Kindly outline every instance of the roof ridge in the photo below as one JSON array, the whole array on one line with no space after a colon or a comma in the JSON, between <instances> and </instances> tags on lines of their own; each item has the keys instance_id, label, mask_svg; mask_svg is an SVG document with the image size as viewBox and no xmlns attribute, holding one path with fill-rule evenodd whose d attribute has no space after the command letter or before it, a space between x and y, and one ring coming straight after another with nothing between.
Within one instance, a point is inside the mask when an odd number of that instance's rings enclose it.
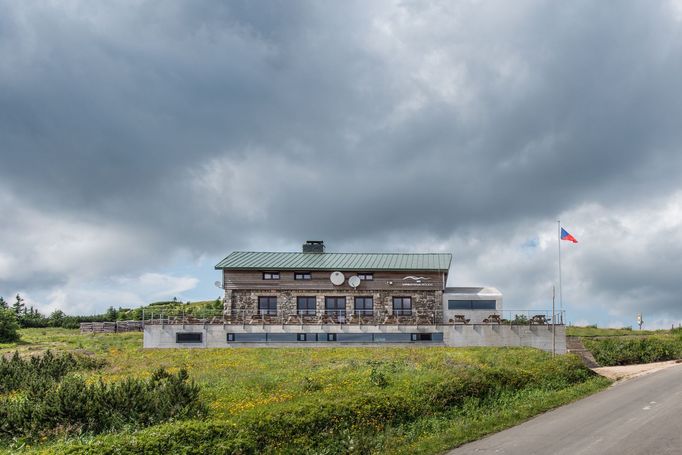
<instances>
[{"instance_id":1,"label":"roof ridge","mask_svg":"<svg viewBox=\"0 0 682 455\"><path fill-rule=\"evenodd\" d=\"M274 254L312 254L317 255L340 254L351 254L374 255L452 255L452 253L446 252L432 252L424 253L402 252L326 252L322 253L314 252L302 252L280 251L234 251L229 254L240 253Z\"/></svg>"}]
</instances>

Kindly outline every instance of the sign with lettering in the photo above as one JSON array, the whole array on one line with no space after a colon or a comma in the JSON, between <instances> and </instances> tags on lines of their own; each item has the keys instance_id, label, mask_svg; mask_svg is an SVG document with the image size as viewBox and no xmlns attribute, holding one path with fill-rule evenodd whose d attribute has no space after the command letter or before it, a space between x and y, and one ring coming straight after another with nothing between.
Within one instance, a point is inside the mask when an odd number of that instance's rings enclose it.
<instances>
[{"instance_id":1,"label":"sign with lettering","mask_svg":"<svg viewBox=\"0 0 682 455\"><path fill-rule=\"evenodd\" d=\"M402 286L434 286L434 284L430 282L426 283L423 281L428 281L432 279L428 277L418 276L405 276L403 280Z\"/></svg>"}]
</instances>

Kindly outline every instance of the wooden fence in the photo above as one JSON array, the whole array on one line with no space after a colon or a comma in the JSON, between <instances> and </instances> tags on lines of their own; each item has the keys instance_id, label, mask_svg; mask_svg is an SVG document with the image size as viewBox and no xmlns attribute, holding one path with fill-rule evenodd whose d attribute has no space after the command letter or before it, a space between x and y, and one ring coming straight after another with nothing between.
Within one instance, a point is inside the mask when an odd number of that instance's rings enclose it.
<instances>
[{"instance_id":1,"label":"wooden fence","mask_svg":"<svg viewBox=\"0 0 682 455\"><path fill-rule=\"evenodd\" d=\"M133 332L142 332L144 325L142 321L117 321L115 322L92 322L80 323L80 333L110 333Z\"/></svg>"}]
</instances>

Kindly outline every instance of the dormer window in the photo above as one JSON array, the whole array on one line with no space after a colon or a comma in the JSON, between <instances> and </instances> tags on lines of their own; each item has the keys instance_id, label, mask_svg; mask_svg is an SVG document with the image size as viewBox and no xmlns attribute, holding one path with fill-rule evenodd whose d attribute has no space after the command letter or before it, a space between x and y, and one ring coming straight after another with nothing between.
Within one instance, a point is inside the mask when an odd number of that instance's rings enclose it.
<instances>
[{"instance_id":1,"label":"dormer window","mask_svg":"<svg viewBox=\"0 0 682 455\"><path fill-rule=\"evenodd\" d=\"M280 273L278 272L263 272L263 280L279 280L280 278Z\"/></svg>"},{"instance_id":2,"label":"dormer window","mask_svg":"<svg viewBox=\"0 0 682 455\"><path fill-rule=\"evenodd\" d=\"M357 276L361 279L359 280L368 281L372 281L373 279L373 273L358 273Z\"/></svg>"}]
</instances>

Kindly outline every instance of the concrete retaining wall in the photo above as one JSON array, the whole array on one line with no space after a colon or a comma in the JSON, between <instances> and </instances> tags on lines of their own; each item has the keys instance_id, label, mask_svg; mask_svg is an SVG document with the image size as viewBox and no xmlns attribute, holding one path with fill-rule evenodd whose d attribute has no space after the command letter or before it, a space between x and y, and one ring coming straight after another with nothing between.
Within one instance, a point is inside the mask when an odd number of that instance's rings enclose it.
<instances>
[{"instance_id":1,"label":"concrete retaining wall","mask_svg":"<svg viewBox=\"0 0 682 455\"><path fill-rule=\"evenodd\" d=\"M485 325L459 325L449 326L449 330L444 333L444 341L446 345L456 347L479 346L527 346L552 352L552 325ZM566 346L565 325L556 325L556 352L562 354L566 352Z\"/></svg>"},{"instance_id":2,"label":"concrete retaining wall","mask_svg":"<svg viewBox=\"0 0 682 455\"><path fill-rule=\"evenodd\" d=\"M326 346L378 346L390 344L409 345L443 345L455 347L482 346L528 346L548 351L552 351L552 327L545 325L523 326L491 325L435 325L427 326L405 325L396 326L392 325L271 325L260 326L237 325L146 325L144 329L144 348L211 348L271 346L305 347ZM565 326L556 326L556 353L566 353ZM200 342L176 343L177 333L201 333ZM432 334L433 341L413 341L413 334ZM240 334L247 334L248 342L228 342L228 334L235 334L236 339L240 339ZM297 334L307 334L307 341L296 341ZM338 341L327 341L327 334L337 334ZM266 342L266 334L273 341Z\"/></svg>"}]
</instances>

